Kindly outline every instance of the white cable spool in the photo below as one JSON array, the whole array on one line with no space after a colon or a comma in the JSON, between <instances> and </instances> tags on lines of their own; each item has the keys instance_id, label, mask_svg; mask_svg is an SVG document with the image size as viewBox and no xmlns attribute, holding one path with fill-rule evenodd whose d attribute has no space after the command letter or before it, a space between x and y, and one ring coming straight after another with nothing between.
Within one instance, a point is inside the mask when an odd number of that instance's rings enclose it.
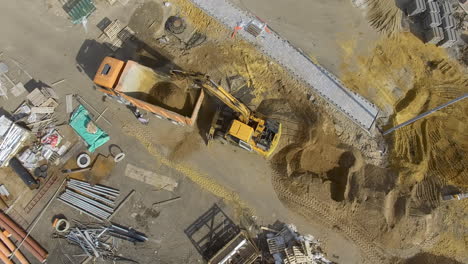
<instances>
[{"instance_id":1,"label":"white cable spool","mask_svg":"<svg viewBox=\"0 0 468 264\"><path fill-rule=\"evenodd\" d=\"M55 226L55 230L60 233L68 231L69 227L70 229L70 224L67 220L63 219L59 219L56 224ZM64 225L63 229L62 227L61 229L62 225Z\"/></svg>"},{"instance_id":2,"label":"white cable spool","mask_svg":"<svg viewBox=\"0 0 468 264\"><path fill-rule=\"evenodd\" d=\"M122 152L118 154L114 157L114 162L117 162L115 163L119 162L125 158L125 153Z\"/></svg>"},{"instance_id":3,"label":"white cable spool","mask_svg":"<svg viewBox=\"0 0 468 264\"><path fill-rule=\"evenodd\" d=\"M78 156L76 161L79 168L85 168L89 166L91 162L91 159L89 155L85 153L83 153Z\"/></svg>"}]
</instances>

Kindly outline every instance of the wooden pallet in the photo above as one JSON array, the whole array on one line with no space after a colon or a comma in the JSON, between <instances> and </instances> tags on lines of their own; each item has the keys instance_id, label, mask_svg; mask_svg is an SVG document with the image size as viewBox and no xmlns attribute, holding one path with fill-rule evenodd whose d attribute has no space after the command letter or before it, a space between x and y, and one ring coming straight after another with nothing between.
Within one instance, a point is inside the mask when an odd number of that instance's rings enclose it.
<instances>
[{"instance_id":1,"label":"wooden pallet","mask_svg":"<svg viewBox=\"0 0 468 264\"><path fill-rule=\"evenodd\" d=\"M111 49L111 50L115 52L117 50L122 47L123 42L119 39L118 38L116 39L111 42L106 42L105 45Z\"/></svg>"},{"instance_id":2,"label":"wooden pallet","mask_svg":"<svg viewBox=\"0 0 468 264\"><path fill-rule=\"evenodd\" d=\"M127 26L121 30L118 34L118 38L123 42L124 42L134 37L135 33L134 31Z\"/></svg>"},{"instance_id":3,"label":"wooden pallet","mask_svg":"<svg viewBox=\"0 0 468 264\"><path fill-rule=\"evenodd\" d=\"M105 34L108 38L112 41L116 38L119 32L121 31L122 27L120 21L117 19L116 19L103 30Z\"/></svg>"}]
</instances>

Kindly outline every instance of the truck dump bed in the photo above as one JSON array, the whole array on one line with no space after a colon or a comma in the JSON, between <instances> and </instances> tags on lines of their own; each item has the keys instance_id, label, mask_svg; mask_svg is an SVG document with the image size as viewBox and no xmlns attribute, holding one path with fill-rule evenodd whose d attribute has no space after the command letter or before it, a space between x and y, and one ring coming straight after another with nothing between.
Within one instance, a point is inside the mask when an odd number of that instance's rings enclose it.
<instances>
[{"instance_id":1,"label":"truck dump bed","mask_svg":"<svg viewBox=\"0 0 468 264\"><path fill-rule=\"evenodd\" d=\"M180 124L184 124L193 125L195 122L204 97L204 93L202 89L190 89L188 81L177 80L173 80L167 75L157 72L152 69L139 64L133 61L127 61L116 86L114 90L138 107L154 113L156 115L161 118L165 118L173 122Z\"/></svg>"}]
</instances>

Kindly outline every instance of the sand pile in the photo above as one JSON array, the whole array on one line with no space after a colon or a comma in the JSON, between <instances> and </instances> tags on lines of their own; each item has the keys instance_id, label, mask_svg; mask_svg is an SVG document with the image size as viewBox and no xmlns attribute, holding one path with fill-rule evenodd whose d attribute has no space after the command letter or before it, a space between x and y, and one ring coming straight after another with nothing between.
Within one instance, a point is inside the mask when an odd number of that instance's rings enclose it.
<instances>
[{"instance_id":1,"label":"sand pile","mask_svg":"<svg viewBox=\"0 0 468 264\"><path fill-rule=\"evenodd\" d=\"M202 139L199 133L199 129L194 128L193 130L184 134L182 138L176 145L172 150L168 157L169 160L178 162L181 161L195 152L202 146Z\"/></svg>"},{"instance_id":2,"label":"sand pile","mask_svg":"<svg viewBox=\"0 0 468 264\"><path fill-rule=\"evenodd\" d=\"M403 13L403 11L396 6L395 0L367 0L368 12L367 17L371 26L375 28L380 32L385 34L390 35L396 34L401 31L402 26L401 24Z\"/></svg>"},{"instance_id":3,"label":"sand pile","mask_svg":"<svg viewBox=\"0 0 468 264\"><path fill-rule=\"evenodd\" d=\"M171 82L158 82L150 91L150 96L155 100L157 104L161 104L166 106L170 108L174 108L179 110L183 109L186 102L187 96L185 89L179 87Z\"/></svg>"},{"instance_id":4,"label":"sand pile","mask_svg":"<svg viewBox=\"0 0 468 264\"><path fill-rule=\"evenodd\" d=\"M297 82L283 78L286 72L278 65L259 52L251 45L241 40L234 42L228 41L217 43L210 42L193 49L189 55L181 57L178 63L191 70L209 73L212 79L223 84L222 79L227 77L241 75L246 81L248 86L253 88L253 94L256 98L253 103L257 105L271 93L278 93L278 89L280 80L284 83L288 83L288 88L293 89L299 86Z\"/></svg>"},{"instance_id":5,"label":"sand pile","mask_svg":"<svg viewBox=\"0 0 468 264\"><path fill-rule=\"evenodd\" d=\"M385 38L378 42L371 55L364 57L357 57L356 65L344 65L342 79L348 87L369 98L383 109L390 118L390 124L386 127L391 127L468 92L468 76L465 70L458 62L451 60L443 50L431 45L426 45L412 35L404 33L394 38ZM465 120L468 112L468 103L459 103L437 113L408 127L398 130L391 135L392 143L392 160L395 167L401 168L400 181L410 184L420 181L430 172L441 177L449 183L466 186L468 181L468 159L466 153L468 145L468 135L463 132L468 130L468 124Z\"/></svg>"},{"instance_id":6,"label":"sand pile","mask_svg":"<svg viewBox=\"0 0 468 264\"><path fill-rule=\"evenodd\" d=\"M186 0L172 0L171 2L176 5L181 14L184 19L189 19L193 27L198 31L205 33L209 37L219 37L220 34L229 34L227 29L209 16L200 9L194 6L193 4Z\"/></svg>"},{"instance_id":7,"label":"sand pile","mask_svg":"<svg viewBox=\"0 0 468 264\"><path fill-rule=\"evenodd\" d=\"M456 260L445 257L427 253L418 253L418 254L404 261L399 262L398 264L422 264L420 263L429 264L438 264L442 263L451 264L463 264L460 262L456 261Z\"/></svg>"},{"instance_id":8,"label":"sand pile","mask_svg":"<svg viewBox=\"0 0 468 264\"><path fill-rule=\"evenodd\" d=\"M450 230L449 226L461 226L461 230L468 227L465 223L452 219L463 219L466 215L466 210L440 206L442 202L440 198L448 186L466 187L468 182L468 133L468 124L465 119L468 114L468 104L461 102L436 113L405 128L398 130L387 137L390 147L390 157L391 167L398 172L398 179L390 194L385 197L384 207L387 224L391 224L392 229L382 235L382 241L389 247L401 248L415 246L441 255L459 258L463 255L461 248L467 243L464 239L456 237L459 232ZM381 39L369 56L359 56L352 53L352 43L346 43L345 50L346 61L355 63L344 64L342 78L346 85L367 97L386 112L388 123L385 128L392 127L468 92L468 73L457 61L450 59L444 50L431 45L426 45L412 35L404 33L395 37ZM431 216L440 215L440 221L431 220L421 221L421 216ZM435 232L431 226L437 226L441 232Z\"/></svg>"},{"instance_id":9,"label":"sand pile","mask_svg":"<svg viewBox=\"0 0 468 264\"><path fill-rule=\"evenodd\" d=\"M330 198L336 201L344 201L350 168L359 163L353 153L344 145L340 145L339 141L336 136L332 133L331 121L323 116L321 116L319 111L312 105L298 102L293 100L271 100L261 104L260 110L264 111L268 110L275 118L283 120L287 118L288 122L283 122L283 145L279 146L280 150L272 157L272 164L285 180L296 181L295 192L302 192L304 187L315 179L319 179L323 182L328 182L330 187L328 191L324 188L321 192ZM289 115L281 117L281 113L289 113ZM294 112L294 116L290 115Z\"/></svg>"}]
</instances>

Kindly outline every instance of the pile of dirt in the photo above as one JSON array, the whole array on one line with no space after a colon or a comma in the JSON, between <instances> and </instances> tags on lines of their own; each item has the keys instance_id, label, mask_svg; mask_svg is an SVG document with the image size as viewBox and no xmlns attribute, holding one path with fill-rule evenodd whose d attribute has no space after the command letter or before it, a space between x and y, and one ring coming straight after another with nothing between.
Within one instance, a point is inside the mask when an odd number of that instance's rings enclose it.
<instances>
[{"instance_id":1,"label":"pile of dirt","mask_svg":"<svg viewBox=\"0 0 468 264\"><path fill-rule=\"evenodd\" d=\"M388 35L396 34L401 31L402 27L401 23L403 14L403 11L396 5L395 0L367 0L368 11L367 15L370 25L378 30L378 31Z\"/></svg>"},{"instance_id":2,"label":"pile of dirt","mask_svg":"<svg viewBox=\"0 0 468 264\"><path fill-rule=\"evenodd\" d=\"M293 101L271 101L267 103L261 103L261 109L265 112L265 108L283 121L286 117L281 118L279 113L284 111L289 106L289 112L295 113L294 117L289 116L288 122L283 124L284 130L283 136L286 137L287 143L281 146L279 151L273 156L271 161L274 167L285 180L292 181L301 184L295 184L292 191L299 193L304 192L303 187L309 185L316 179L322 179L318 183L328 182L329 186L328 195L333 201L341 201L345 199L345 194L348 184L348 175L351 171L353 166L361 166L361 162L362 158L354 155L351 147L341 144L334 133L330 123L331 121L323 116L319 115L320 111L311 105ZM323 194L328 191L322 190ZM282 109L278 112L276 109Z\"/></svg>"},{"instance_id":3,"label":"pile of dirt","mask_svg":"<svg viewBox=\"0 0 468 264\"><path fill-rule=\"evenodd\" d=\"M391 121L387 127L392 127L457 97L462 95L468 91L468 76L465 69L457 62L449 58L445 51L432 45L426 45L413 35L404 33L392 38L385 38L378 42L375 48L369 56L357 56L357 63L353 65L344 65L342 79L347 86L369 98L385 111ZM459 103L430 116L407 127L396 131L392 135L392 160L395 167L402 170L400 181L408 184L412 184L423 179L429 171L440 176L449 183L465 186L468 181L468 159L466 153L468 146L468 135L463 132L468 130L468 124L463 120L468 112L468 104Z\"/></svg>"},{"instance_id":4,"label":"pile of dirt","mask_svg":"<svg viewBox=\"0 0 468 264\"><path fill-rule=\"evenodd\" d=\"M441 263L448 264L461 264L461 262L459 262L453 259L442 256L439 256L427 253L420 253L406 260L399 262L401 264L423 264L421 263L428 264L437 264Z\"/></svg>"},{"instance_id":5,"label":"pile of dirt","mask_svg":"<svg viewBox=\"0 0 468 264\"><path fill-rule=\"evenodd\" d=\"M144 100L152 104L157 105L170 110L178 113L185 116L190 116L192 113L199 95L200 95L200 89L195 89L189 88L187 83L184 81L169 81L157 82L145 96Z\"/></svg>"},{"instance_id":6,"label":"pile of dirt","mask_svg":"<svg viewBox=\"0 0 468 264\"><path fill-rule=\"evenodd\" d=\"M229 31L222 25L208 15L200 9L198 8L188 1L184 0L171 0L171 2L177 6L178 10L184 19L189 19L192 26L198 31L205 33L209 37L218 37L224 34L228 34Z\"/></svg>"},{"instance_id":7,"label":"pile of dirt","mask_svg":"<svg viewBox=\"0 0 468 264\"><path fill-rule=\"evenodd\" d=\"M209 74L213 80L222 84L222 80L229 76L240 76L247 81L247 86L251 88L255 97L249 107L281 122L283 126L283 130L277 153L271 159L272 165L279 173L272 178L279 197L288 197L291 193L298 196L291 199L304 199L310 207L290 207L294 210L316 216L319 211L323 219L331 219L325 224L330 228L336 228L345 234L362 249L367 258L375 260L377 264L381 258L371 249L375 246L372 241L376 232L367 235L363 228L353 223L349 213L343 212L334 208L339 202L347 199L349 186L348 177L362 166L364 160L350 145L358 146L371 152L373 148L362 132L354 127L348 129L347 120L340 124L341 134L345 139L345 144L337 138L335 130L336 124L329 115L335 115L335 111L324 111L326 103L318 96L311 96L310 88L296 80L283 68L263 54L252 45L240 39L229 39L230 30L220 30L220 24L184 0L176 0L177 6L189 21L201 21L200 25L209 25L198 29L210 39L202 45L183 52L170 45L159 45L174 56L174 63L186 70L203 72ZM384 217L382 216L373 221L378 227ZM364 213L360 219L367 219ZM311 197L312 192L318 199ZM342 116L336 112L336 116Z\"/></svg>"},{"instance_id":8,"label":"pile of dirt","mask_svg":"<svg viewBox=\"0 0 468 264\"><path fill-rule=\"evenodd\" d=\"M392 229L383 234L381 239L387 246L401 248L418 245L431 251L439 248L452 250L439 250L437 254L459 259L463 255L459 249L466 241L453 237L456 232L447 231L449 219L453 218L456 209L451 206L441 215L442 220L438 222L430 221L422 222L423 229L416 229L415 226L421 226L420 217L437 214L441 207L440 198L446 185L454 185L462 188L467 186L468 178L468 133L468 125L465 120L468 113L468 105L462 102L448 107L391 134L387 139L390 143L390 164L393 171L398 171L397 180L384 201L386 221ZM409 33L401 33L394 37L383 38L369 55L363 56L352 54L352 43L346 43L344 51L348 64L343 65L342 79L348 87L357 91L378 105L384 112L384 130L408 120L420 114L460 96L468 92L468 75L465 68L456 61L449 58L444 50L432 45L426 45ZM442 231L440 235L428 231L431 225L436 225ZM436 246L431 246L435 240Z\"/></svg>"},{"instance_id":9,"label":"pile of dirt","mask_svg":"<svg viewBox=\"0 0 468 264\"><path fill-rule=\"evenodd\" d=\"M200 136L198 129L194 128L192 131L185 133L181 140L180 140L172 150L168 157L169 160L179 162L181 161L195 152L201 147L202 143L202 139Z\"/></svg>"},{"instance_id":10,"label":"pile of dirt","mask_svg":"<svg viewBox=\"0 0 468 264\"><path fill-rule=\"evenodd\" d=\"M187 100L187 95L186 91L178 86L171 82L159 82L154 85L150 91L150 95L158 104L162 104L168 107L173 108L180 110L183 108Z\"/></svg>"},{"instance_id":11,"label":"pile of dirt","mask_svg":"<svg viewBox=\"0 0 468 264\"><path fill-rule=\"evenodd\" d=\"M391 151L393 168L382 168L369 163L368 153L382 158L382 153L372 153L374 141L366 140L362 132L353 127L344 125L331 118L334 112L329 110L320 98L309 101L310 88L293 79L287 71L264 55L253 46L239 39L229 39L230 31L185 0L173 0L183 17L194 23L201 32L210 38L205 44L183 52L170 45L155 44L174 55L174 63L186 70L208 73L217 82L229 76L241 75L246 80L255 96L251 108L279 120L283 126L283 132L277 153L272 156L271 163L277 174L272 176L273 185L280 199L293 210L303 215L312 216L327 227L336 229L355 243L370 263L384 263L377 243L388 237L390 242L382 245L397 248L414 246L413 236L425 239L425 226L413 227L421 222L421 216L416 220L408 215L406 208L413 197L424 197L421 193L429 184L423 182L412 197L411 186L401 187L402 183L415 182L424 178L425 172L436 165L442 165L439 170L447 170L447 164L464 168L465 161L454 163L449 148L446 141L455 142L463 149L466 142L463 130L465 125L447 127L449 137L439 126L397 131ZM426 46L408 35L401 35L399 39L383 39L369 57L358 57L345 68L344 81L351 88L370 99L383 109L389 120L395 123L428 109L457 93L460 87L455 85L452 94L443 86L460 83L446 74L439 75L431 73L433 57L443 57L440 49ZM212 186L216 193L230 201L237 201L238 197L218 184L213 184L197 174L177 165L175 167L202 186ZM166 162L172 164L172 160L183 159L187 153L193 153L189 137L182 141ZM416 82L419 88L415 94L430 90L423 98L410 93ZM440 120L452 118L451 124L461 117L457 111L454 116L446 115ZM444 174L449 178L459 180L455 170ZM444 158L437 155L437 151L444 151L449 153L444 164ZM434 79L448 81L436 87L431 83ZM416 141L423 143L424 147L415 146ZM397 17L398 13L392 13L389 18ZM402 172L398 174L393 171L401 168ZM407 95L408 100L409 104L402 101ZM424 153L413 158L413 153ZM153 155L161 156L153 150ZM375 22L380 26L386 23ZM350 57L354 56L352 47Z\"/></svg>"}]
</instances>

